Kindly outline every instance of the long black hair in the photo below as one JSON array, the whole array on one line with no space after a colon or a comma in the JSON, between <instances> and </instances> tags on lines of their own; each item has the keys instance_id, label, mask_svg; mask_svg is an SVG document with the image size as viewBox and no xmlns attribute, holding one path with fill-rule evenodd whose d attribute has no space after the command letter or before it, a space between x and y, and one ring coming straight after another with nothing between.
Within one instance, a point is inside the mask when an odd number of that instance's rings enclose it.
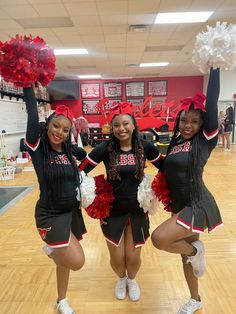
<instances>
[{"instance_id":1,"label":"long black hair","mask_svg":"<svg viewBox=\"0 0 236 314\"><path fill-rule=\"evenodd\" d=\"M131 117L131 118L135 128L132 134L132 152L134 155L136 163L136 167L135 178L136 178L141 181L143 179L144 173L144 158L143 160L144 153L144 149L140 139L139 132L135 117L132 115L127 114ZM108 178L112 180L117 180L115 179L121 180L121 178L117 170L118 157L118 153L120 148L120 141L112 134L111 140L110 141L108 145L109 159L108 172L107 170L108 176ZM111 122L111 126L113 121L116 116L115 114Z\"/></svg>"},{"instance_id":2,"label":"long black hair","mask_svg":"<svg viewBox=\"0 0 236 314\"><path fill-rule=\"evenodd\" d=\"M42 130L41 139L43 144L44 154L44 161L43 166L44 176L48 194L50 200L52 200L56 197L57 198L60 194L62 190L63 183L65 178L64 167L59 167L62 163L60 159L55 152L52 150L48 136L48 130L49 124L56 115L54 113L49 116ZM81 179L79 174L79 170L73 157L72 151L71 134L71 128L70 130L66 141L62 143L62 150L65 154L73 167L76 185L78 188L82 180ZM56 159L56 162L52 162L52 161Z\"/></svg>"},{"instance_id":3,"label":"long black hair","mask_svg":"<svg viewBox=\"0 0 236 314\"><path fill-rule=\"evenodd\" d=\"M198 132L194 136L191 141L191 148L188 155L188 175L190 190L190 200L192 205L195 212L201 207L202 193L202 173L203 169L200 163L202 152L201 148L199 144L199 138L203 128L203 123ZM166 158L172 149L172 147L181 142L181 136L179 130L179 126L181 114L184 111L180 111L176 118L174 127L173 132L173 136L171 140L168 148ZM202 122L204 118L203 113L200 109L195 110L191 104L190 109L200 113Z\"/></svg>"}]
</instances>

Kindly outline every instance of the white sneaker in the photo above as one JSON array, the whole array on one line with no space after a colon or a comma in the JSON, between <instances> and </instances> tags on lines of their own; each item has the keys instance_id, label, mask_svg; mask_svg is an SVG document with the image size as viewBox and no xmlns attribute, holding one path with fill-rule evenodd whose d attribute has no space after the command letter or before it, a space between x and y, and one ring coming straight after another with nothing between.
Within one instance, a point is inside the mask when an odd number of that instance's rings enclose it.
<instances>
[{"instance_id":1,"label":"white sneaker","mask_svg":"<svg viewBox=\"0 0 236 314\"><path fill-rule=\"evenodd\" d=\"M190 298L188 302L181 307L178 312L178 314L190 314L194 313L199 309L202 307L202 302L200 301L195 300L195 299Z\"/></svg>"},{"instance_id":2,"label":"white sneaker","mask_svg":"<svg viewBox=\"0 0 236 314\"><path fill-rule=\"evenodd\" d=\"M55 308L58 312L58 313L63 314L75 314L75 311L70 307L68 303L67 298L65 299L63 299L56 303Z\"/></svg>"},{"instance_id":3,"label":"white sneaker","mask_svg":"<svg viewBox=\"0 0 236 314\"><path fill-rule=\"evenodd\" d=\"M126 292L127 282L127 278L126 276L122 278L119 278L116 284L115 289L115 295L117 299L122 300L126 298Z\"/></svg>"},{"instance_id":4,"label":"white sneaker","mask_svg":"<svg viewBox=\"0 0 236 314\"><path fill-rule=\"evenodd\" d=\"M129 298L133 301L138 301L140 298L141 292L138 284L135 279L132 279L128 278L127 280L128 292Z\"/></svg>"},{"instance_id":5,"label":"white sneaker","mask_svg":"<svg viewBox=\"0 0 236 314\"><path fill-rule=\"evenodd\" d=\"M204 253L205 253L203 242L199 240L198 240L191 243L197 250L197 253L193 256L188 256L187 263L191 262L193 268L193 272L195 277L201 277L204 273L206 269L206 262Z\"/></svg>"},{"instance_id":6,"label":"white sneaker","mask_svg":"<svg viewBox=\"0 0 236 314\"><path fill-rule=\"evenodd\" d=\"M48 255L50 258L50 254L55 250L46 244L43 248L42 248L46 255Z\"/></svg>"}]
</instances>

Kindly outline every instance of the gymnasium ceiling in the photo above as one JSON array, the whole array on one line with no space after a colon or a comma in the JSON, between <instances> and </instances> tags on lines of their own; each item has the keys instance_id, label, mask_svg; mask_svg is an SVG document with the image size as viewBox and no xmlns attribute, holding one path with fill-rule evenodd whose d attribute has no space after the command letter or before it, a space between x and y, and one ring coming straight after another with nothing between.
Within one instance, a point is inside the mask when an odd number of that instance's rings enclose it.
<instances>
[{"instance_id":1,"label":"gymnasium ceiling","mask_svg":"<svg viewBox=\"0 0 236 314\"><path fill-rule=\"evenodd\" d=\"M232 23L236 23L236 0L0 0L0 40L4 41L17 34L39 36L43 38L52 48L88 48L88 55L74 56L57 56L57 78L63 78L76 79L78 74L101 74L103 78L112 79L127 78L200 75L199 70L191 63L191 57L196 35L201 31L206 31L206 25L214 26L217 21ZM170 24L154 25L155 17L158 12L174 12L177 11L215 11L206 23L176 24ZM137 65L146 62L169 62L168 67L141 68ZM145 25L144 29L140 29L140 25ZM135 32L131 25L136 25Z\"/></svg>"}]
</instances>

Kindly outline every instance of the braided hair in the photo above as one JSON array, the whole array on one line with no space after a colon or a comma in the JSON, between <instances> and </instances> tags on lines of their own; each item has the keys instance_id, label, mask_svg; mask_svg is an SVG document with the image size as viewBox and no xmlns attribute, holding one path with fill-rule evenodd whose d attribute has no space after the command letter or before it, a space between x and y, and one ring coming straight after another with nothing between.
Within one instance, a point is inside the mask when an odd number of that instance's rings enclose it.
<instances>
[{"instance_id":1,"label":"braided hair","mask_svg":"<svg viewBox=\"0 0 236 314\"><path fill-rule=\"evenodd\" d=\"M201 159L202 152L201 148L199 144L199 140L200 134L203 128L202 124L199 130L192 139L192 146L189 152L188 159L188 174L190 189L190 200L194 211L196 212L201 207L202 195L202 173L203 169L201 164L199 162ZM173 146L179 143L181 136L179 132L179 128L180 118L182 111L180 111L176 118L173 132L173 136L170 142L167 152L167 156L171 151ZM202 122L203 120L203 113L200 109L195 110L192 104L189 109L194 111L199 112Z\"/></svg>"},{"instance_id":2,"label":"braided hair","mask_svg":"<svg viewBox=\"0 0 236 314\"><path fill-rule=\"evenodd\" d=\"M132 115L126 114L130 116L134 125L134 130L132 134L132 152L134 155L136 163L136 169L134 177L141 181L142 181L144 174L144 162L143 158L144 154L144 149L140 139L139 134L138 127L134 116ZM119 174L117 169L118 163L118 154L120 147L120 141L112 134L111 140L110 140L108 145L109 161L108 169L107 174L108 174L108 178L112 180L117 180L115 179L121 180L121 178ZM111 126L113 121L116 116L115 114L111 122Z\"/></svg>"},{"instance_id":3,"label":"braided hair","mask_svg":"<svg viewBox=\"0 0 236 314\"><path fill-rule=\"evenodd\" d=\"M63 184L65 176L64 167L61 167L62 162L58 156L51 148L50 142L47 133L49 124L56 115L54 113L49 116L43 129L42 128L41 138L42 144L43 142L44 156L43 170L44 172L45 182L49 199L51 201L56 198L61 194ZM70 128L66 141L62 143L62 150L65 154L73 167L76 185L78 188L81 182L78 168L72 154L71 132ZM51 161L56 160L56 163Z\"/></svg>"}]
</instances>

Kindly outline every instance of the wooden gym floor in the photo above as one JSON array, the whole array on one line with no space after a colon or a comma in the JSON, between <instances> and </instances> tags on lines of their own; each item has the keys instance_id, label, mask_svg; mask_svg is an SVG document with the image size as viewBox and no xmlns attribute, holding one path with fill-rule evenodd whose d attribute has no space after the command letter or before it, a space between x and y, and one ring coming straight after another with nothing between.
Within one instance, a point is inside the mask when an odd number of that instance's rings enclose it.
<instances>
[{"instance_id":1,"label":"wooden gym floor","mask_svg":"<svg viewBox=\"0 0 236 314\"><path fill-rule=\"evenodd\" d=\"M100 230L99 222L84 215L88 233L81 242L85 252L86 260L85 266L79 272L72 272L68 292L68 297L72 307L76 310L76 314L119 314L176 314L179 306L189 298L188 290L183 276L181 262L179 256L155 250L149 240L143 248L142 253L142 265L137 278L142 290L140 302L132 302L128 299L121 301L115 299L113 292L116 278L110 267L108 254L104 239ZM0 181L0 186L24 186L35 185L34 189L5 212L0 218L0 314L49 314L54 313L53 307L56 296L56 285L55 268L51 260L44 255L42 251L43 243L37 233L34 222L34 208L38 195L37 179L34 172L23 172L16 175L14 180L6 181ZM223 152L221 148L215 148L205 170L205 182L214 195L221 210L224 226L211 234L206 233L201 237L205 241L207 264L207 272L199 282L200 293L204 302L203 309L197 313L218 314L231 314L236 313L236 146L229 152ZM155 216L151 217L151 231L168 217L168 213L161 211ZM100 174L104 169L101 164L90 175ZM155 168L149 164L147 172L155 174Z\"/></svg>"}]
</instances>

